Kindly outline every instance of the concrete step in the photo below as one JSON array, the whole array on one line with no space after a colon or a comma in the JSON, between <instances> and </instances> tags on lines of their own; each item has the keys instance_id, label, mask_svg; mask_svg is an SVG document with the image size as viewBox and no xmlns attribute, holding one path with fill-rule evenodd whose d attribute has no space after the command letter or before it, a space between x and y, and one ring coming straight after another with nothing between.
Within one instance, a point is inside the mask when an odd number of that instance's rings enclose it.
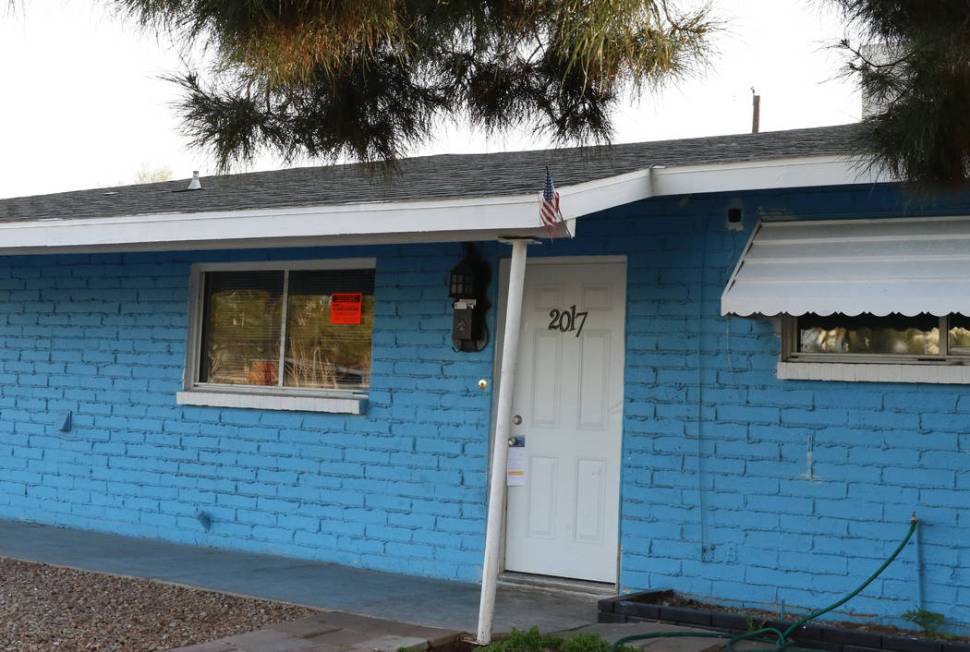
<instances>
[{"instance_id":1,"label":"concrete step","mask_svg":"<svg viewBox=\"0 0 970 652\"><path fill-rule=\"evenodd\" d=\"M585 596L599 599L616 595L616 587L612 584L520 573L507 573L500 575L498 582L500 586L579 596Z\"/></svg>"}]
</instances>

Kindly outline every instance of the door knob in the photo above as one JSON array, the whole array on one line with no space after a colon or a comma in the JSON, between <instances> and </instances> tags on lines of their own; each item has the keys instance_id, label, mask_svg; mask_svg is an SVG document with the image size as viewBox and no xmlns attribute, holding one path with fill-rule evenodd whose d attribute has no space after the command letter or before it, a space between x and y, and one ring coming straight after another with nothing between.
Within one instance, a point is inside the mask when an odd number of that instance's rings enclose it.
<instances>
[{"instance_id":1,"label":"door knob","mask_svg":"<svg viewBox=\"0 0 970 652\"><path fill-rule=\"evenodd\" d=\"M512 423L515 425L521 425L522 421L522 417L519 415L514 415L512 419Z\"/></svg>"}]
</instances>

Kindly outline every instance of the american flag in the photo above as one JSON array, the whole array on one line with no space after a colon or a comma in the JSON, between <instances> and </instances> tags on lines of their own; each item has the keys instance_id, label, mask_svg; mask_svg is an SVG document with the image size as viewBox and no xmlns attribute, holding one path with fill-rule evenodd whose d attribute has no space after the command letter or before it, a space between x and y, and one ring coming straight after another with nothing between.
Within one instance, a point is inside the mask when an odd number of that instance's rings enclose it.
<instances>
[{"instance_id":1,"label":"american flag","mask_svg":"<svg viewBox=\"0 0 970 652\"><path fill-rule=\"evenodd\" d=\"M540 209L540 218L542 223L547 229L551 229L563 221L562 214L560 210L560 199L559 194L555 189L552 178L547 165L544 190L542 194L542 199Z\"/></svg>"}]
</instances>

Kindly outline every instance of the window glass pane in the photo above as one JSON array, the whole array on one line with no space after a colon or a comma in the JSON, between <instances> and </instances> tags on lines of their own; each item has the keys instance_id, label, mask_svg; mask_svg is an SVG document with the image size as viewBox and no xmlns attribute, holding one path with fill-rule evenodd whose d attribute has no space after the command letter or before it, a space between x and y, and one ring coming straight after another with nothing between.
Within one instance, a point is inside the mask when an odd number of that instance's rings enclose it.
<instances>
[{"instance_id":1,"label":"window glass pane","mask_svg":"<svg viewBox=\"0 0 970 652\"><path fill-rule=\"evenodd\" d=\"M951 314L949 318L948 330L949 348L950 355L970 355L970 317L958 314Z\"/></svg>"},{"instance_id":2,"label":"window glass pane","mask_svg":"<svg viewBox=\"0 0 970 652\"><path fill-rule=\"evenodd\" d=\"M935 356L940 355L939 318L928 314L922 314L912 317L896 314L886 316L862 315L851 317L837 314L829 316L807 314L797 318L798 332L797 351L805 353L875 354L916 355Z\"/></svg>"},{"instance_id":3,"label":"window glass pane","mask_svg":"<svg viewBox=\"0 0 970 652\"><path fill-rule=\"evenodd\" d=\"M284 385L291 387L345 389L362 389L370 387L371 349L374 300L373 296L374 270L353 270L291 271L289 278L289 294L287 310L286 355Z\"/></svg>"},{"instance_id":4,"label":"window glass pane","mask_svg":"<svg viewBox=\"0 0 970 652\"><path fill-rule=\"evenodd\" d=\"M270 386L278 384L279 353L282 317L283 271L266 271L262 272L210 272L205 274L205 294L200 381L211 383Z\"/></svg>"}]
</instances>

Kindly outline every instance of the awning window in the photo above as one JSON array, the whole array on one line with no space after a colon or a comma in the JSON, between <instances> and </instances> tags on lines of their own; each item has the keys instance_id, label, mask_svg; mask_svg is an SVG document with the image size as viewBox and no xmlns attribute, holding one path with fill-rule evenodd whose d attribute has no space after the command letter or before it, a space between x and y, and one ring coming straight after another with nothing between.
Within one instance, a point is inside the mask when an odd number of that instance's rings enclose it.
<instances>
[{"instance_id":1,"label":"awning window","mask_svg":"<svg viewBox=\"0 0 970 652\"><path fill-rule=\"evenodd\" d=\"M743 315L814 314L819 315L868 313L881 316L897 313L910 316L926 313L939 316L955 313L970 315L970 216L956 217L764 222L757 227L722 296L720 313Z\"/></svg>"}]
</instances>

